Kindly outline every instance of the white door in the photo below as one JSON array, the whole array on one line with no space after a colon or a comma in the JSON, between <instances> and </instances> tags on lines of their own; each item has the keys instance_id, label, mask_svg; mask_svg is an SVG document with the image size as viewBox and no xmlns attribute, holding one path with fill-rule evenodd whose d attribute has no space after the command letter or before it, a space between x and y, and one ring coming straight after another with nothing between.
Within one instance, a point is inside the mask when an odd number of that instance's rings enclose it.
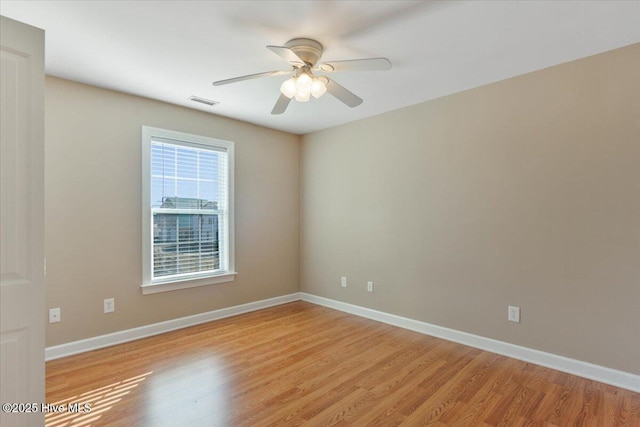
<instances>
[{"instance_id":1,"label":"white door","mask_svg":"<svg viewBox=\"0 0 640 427\"><path fill-rule=\"evenodd\" d=\"M0 400L3 405L0 414L0 426L44 426L44 418L39 405L44 402L44 342L45 320L44 255L44 31L4 17L0 17L0 84L0 242ZM14 410L35 412L30 414L7 412ZM20 406L7 404L29 404Z\"/></svg>"}]
</instances>

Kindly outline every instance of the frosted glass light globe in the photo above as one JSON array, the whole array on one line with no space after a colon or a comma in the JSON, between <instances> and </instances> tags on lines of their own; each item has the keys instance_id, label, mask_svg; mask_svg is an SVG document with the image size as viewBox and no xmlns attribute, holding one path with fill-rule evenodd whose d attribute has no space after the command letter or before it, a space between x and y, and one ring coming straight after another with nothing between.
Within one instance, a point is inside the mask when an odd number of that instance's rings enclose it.
<instances>
[{"instance_id":1,"label":"frosted glass light globe","mask_svg":"<svg viewBox=\"0 0 640 427\"><path fill-rule=\"evenodd\" d=\"M310 90L300 90L300 88L299 88L295 96L296 101L301 102L306 102L310 100Z\"/></svg>"},{"instance_id":2,"label":"frosted glass light globe","mask_svg":"<svg viewBox=\"0 0 640 427\"><path fill-rule=\"evenodd\" d=\"M289 98L291 98L296 95L297 88L296 84L296 80L295 78L291 78L283 82L280 89L282 94Z\"/></svg>"},{"instance_id":3,"label":"frosted glass light globe","mask_svg":"<svg viewBox=\"0 0 640 427\"><path fill-rule=\"evenodd\" d=\"M325 83L320 79L317 78L312 81L310 92L315 98L320 98L326 91L327 89Z\"/></svg>"},{"instance_id":4,"label":"frosted glass light globe","mask_svg":"<svg viewBox=\"0 0 640 427\"><path fill-rule=\"evenodd\" d=\"M312 84L312 80L310 76L305 73L303 73L299 75L297 79L296 84L298 91L302 90L307 91L311 90L310 89Z\"/></svg>"}]
</instances>

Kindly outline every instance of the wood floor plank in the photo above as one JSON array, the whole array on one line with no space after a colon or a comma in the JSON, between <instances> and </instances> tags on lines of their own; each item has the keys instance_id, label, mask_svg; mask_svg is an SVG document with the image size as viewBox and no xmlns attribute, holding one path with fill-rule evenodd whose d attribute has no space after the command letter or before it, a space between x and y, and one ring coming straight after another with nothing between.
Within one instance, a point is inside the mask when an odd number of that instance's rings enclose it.
<instances>
[{"instance_id":1,"label":"wood floor plank","mask_svg":"<svg viewBox=\"0 0 640 427\"><path fill-rule=\"evenodd\" d=\"M86 426L252 426L418 426L640 426L640 394L621 389L462 345L427 336L304 302L294 302L74 356L46 362L46 402L53 404L91 404L91 411L84 413L48 413L45 418L47 427Z\"/></svg>"}]
</instances>

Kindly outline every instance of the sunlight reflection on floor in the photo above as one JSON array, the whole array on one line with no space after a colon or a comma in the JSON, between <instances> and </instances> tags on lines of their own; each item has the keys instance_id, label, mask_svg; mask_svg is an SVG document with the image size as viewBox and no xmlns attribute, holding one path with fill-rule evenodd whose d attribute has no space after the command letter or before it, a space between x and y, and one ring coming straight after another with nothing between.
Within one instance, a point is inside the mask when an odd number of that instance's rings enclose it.
<instances>
[{"instance_id":1,"label":"sunlight reflection on floor","mask_svg":"<svg viewBox=\"0 0 640 427\"><path fill-rule=\"evenodd\" d=\"M211 355L186 361L182 359L166 360L156 366L149 366L152 370L140 375L122 380L81 393L74 393L70 397L51 403L51 405L63 405L66 410L45 414L46 427L89 426L109 425L123 418L138 420L131 425L152 426L203 425L212 426L226 426L229 413L229 388L231 379L224 362ZM68 406L90 404L90 411L69 411ZM112 379L119 379L116 372Z\"/></svg>"},{"instance_id":2,"label":"sunlight reflection on floor","mask_svg":"<svg viewBox=\"0 0 640 427\"><path fill-rule=\"evenodd\" d=\"M146 385L147 390L146 409L148 420L153 425L171 426L182 425L205 425L209 426L226 425L227 414L229 402L228 395L228 378L224 362L217 360L214 356L195 360L165 369L151 377Z\"/></svg>"},{"instance_id":3,"label":"sunlight reflection on floor","mask_svg":"<svg viewBox=\"0 0 640 427\"><path fill-rule=\"evenodd\" d=\"M146 378L154 372L149 372L133 377L77 395L71 397L57 402L49 403L52 405L63 405L66 409L60 412L51 412L45 414L45 423L47 427L82 426L87 426L99 419L105 412L110 410L114 404L120 401L134 389L140 385ZM77 412L70 411L68 405L73 405L77 403L83 409L85 404L91 405L89 411L84 410Z\"/></svg>"}]
</instances>

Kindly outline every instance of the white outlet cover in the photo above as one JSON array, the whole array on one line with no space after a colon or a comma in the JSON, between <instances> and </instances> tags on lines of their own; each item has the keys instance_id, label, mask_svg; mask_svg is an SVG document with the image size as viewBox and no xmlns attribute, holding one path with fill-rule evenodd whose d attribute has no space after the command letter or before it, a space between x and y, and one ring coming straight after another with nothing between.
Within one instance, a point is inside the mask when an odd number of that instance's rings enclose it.
<instances>
[{"instance_id":1,"label":"white outlet cover","mask_svg":"<svg viewBox=\"0 0 640 427\"><path fill-rule=\"evenodd\" d=\"M347 287L347 277L343 276L341 278L341 286L343 287Z\"/></svg>"},{"instance_id":2,"label":"white outlet cover","mask_svg":"<svg viewBox=\"0 0 640 427\"><path fill-rule=\"evenodd\" d=\"M49 310L49 323L57 323L61 321L61 309L59 308L53 308Z\"/></svg>"},{"instance_id":3,"label":"white outlet cover","mask_svg":"<svg viewBox=\"0 0 640 427\"><path fill-rule=\"evenodd\" d=\"M110 313L115 311L115 307L114 298L107 298L109 299L104 299L104 313Z\"/></svg>"},{"instance_id":4,"label":"white outlet cover","mask_svg":"<svg viewBox=\"0 0 640 427\"><path fill-rule=\"evenodd\" d=\"M370 292L374 292L374 287L373 282L369 281L368 283L367 281L367 291Z\"/></svg>"},{"instance_id":5,"label":"white outlet cover","mask_svg":"<svg viewBox=\"0 0 640 427\"><path fill-rule=\"evenodd\" d=\"M520 321L520 308L515 306L509 306L508 309L508 319L509 321L519 323Z\"/></svg>"}]
</instances>

